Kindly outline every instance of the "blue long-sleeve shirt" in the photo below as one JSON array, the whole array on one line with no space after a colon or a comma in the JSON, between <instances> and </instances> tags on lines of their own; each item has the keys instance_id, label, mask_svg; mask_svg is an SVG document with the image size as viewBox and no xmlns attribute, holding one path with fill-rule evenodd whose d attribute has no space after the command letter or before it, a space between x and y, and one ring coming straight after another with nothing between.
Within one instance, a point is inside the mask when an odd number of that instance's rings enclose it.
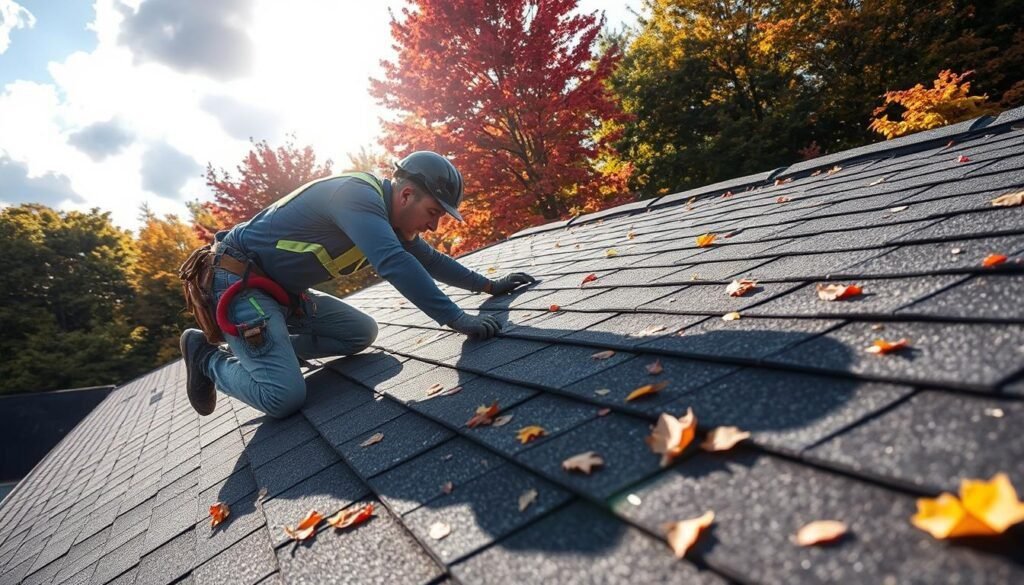
<instances>
[{"instance_id":1,"label":"blue long-sleeve shirt","mask_svg":"<svg viewBox=\"0 0 1024 585\"><path fill-rule=\"evenodd\" d=\"M413 241L402 241L390 224L388 217L392 192L390 180L381 181L383 196L369 183L354 177L334 177L308 185L297 195L287 197L263 210L251 219L232 228L225 238L225 242L253 257L267 275L289 291L297 293L314 285L364 267L367 261L404 296L439 324L449 324L463 313L437 286L433 279L456 287L475 292L483 291L488 279L433 248L417 236Z\"/></svg>"}]
</instances>

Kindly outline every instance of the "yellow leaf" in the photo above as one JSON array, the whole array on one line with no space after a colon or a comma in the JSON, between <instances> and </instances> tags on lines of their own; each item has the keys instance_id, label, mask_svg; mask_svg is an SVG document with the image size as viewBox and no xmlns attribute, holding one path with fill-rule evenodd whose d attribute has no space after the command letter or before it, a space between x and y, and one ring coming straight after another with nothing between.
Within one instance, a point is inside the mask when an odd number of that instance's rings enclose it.
<instances>
[{"instance_id":1,"label":"yellow leaf","mask_svg":"<svg viewBox=\"0 0 1024 585\"><path fill-rule=\"evenodd\" d=\"M712 245L716 238L716 234L712 233L707 233L696 237L696 242L697 246L702 248Z\"/></svg>"},{"instance_id":2,"label":"yellow leaf","mask_svg":"<svg viewBox=\"0 0 1024 585\"><path fill-rule=\"evenodd\" d=\"M611 248L607 250L606 249L605 256L609 258L614 257L618 255L618 251L613 248Z\"/></svg>"},{"instance_id":3,"label":"yellow leaf","mask_svg":"<svg viewBox=\"0 0 1024 585\"><path fill-rule=\"evenodd\" d=\"M626 397L625 401L629 402L641 397L654 394L660 391L669 385L669 381L661 381L655 383L642 385L634 390Z\"/></svg>"},{"instance_id":4,"label":"yellow leaf","mask_svg":"<svg viewBox=\"0 0 1024 585\"><path fill-rule=\"evenodd\" d=\"M737 427L733 426L722 426L714 428L710 431L701 445L702 450L713 452L725 451L730 449L740 442L750 437L750 432L742 431Z\"/></svg>"},{"instance_id":5,"label":"yellow leaf","mask_svg":"<svg viewBox=\"0 0 1024 585\"><path fill-rule=\"evenodd\" d=\"M700 517L665 524L662 529L666 531L666 540L677 558L683 558L688 550L695 544L702 531L710 526L714 520L714 511L708 511Z\"/></svg>"},{"instance_id":6,"label":"yellow leaf","mask_svg":"<svg viewBox=\"0 0 1024 585\"><path fill-rule=\"evenodd\" d=\"M730 312L723 315L722 319L726 321L731 321L738 320L742 317L739 312Z\"/></svg>"},{"instance_id":7,"label":"yellow leaf","mask_svg":"<svg viewBox=\"0 0 1024 585\"><path fill-rule=\"evenodd\" d=\"M808 523L799 530L793 539L794 543L800 546L808 546L833 542L839 539L846 533L848 529L845 523L834 520L819 520Z\"/></svg>"},{"instance_id":8,"label":"yellow leaf","mask_svg":"<svg viewBox=\"0 0 1024 585\"><path fill-rule=\"evenodd\" d=\"M532 425L520 429L517 433L518 440L523 444L525 444L547 434L546 433L545 429L539 426Z\"/></svg>"},{"instance_id":9,"label":"yellow leaf","mask_svg":"<svg viewBox=\"0 0 1024 585\"><path fill-rule=\"evenodd\" d=\"M917 500L917 513L912 517L911 521L914 526L930 534L937 539L966 536L991 535L997 533L977 519L969 515L959 500L953 495L949 493L942 493L937 499L922 498Z\"/></svg>"},{"instance_id":10,"label":"yellow leaf","mask_svg":"<svg viewBox=\"0 0 1024 585\"><path fill-rule=\"evenodd\" d=\"M660 463L661 467L666 467L687 448L694 438L697 426L697 421L692 409L691 407L683 417L678 418L666 413L661 414L650 436L646 437L645 441L654 453L663 455Z\"/></svg>"},{"instance_id":11,"label":"yellow leaf","mask_svg":"<svg viewBox=\"0 0 1024 585\"><path fill-rule=\"evenodd\" d=\"M1005 473L998 473L987 482L980 480L962 480L960 493L962 504L968 513L999 533L1005 532L1009 527L1024 520L1024 506L1018 498L1017 494L1008 477Z\"/></svg>"},{"instance_id":12,"label":"yellow leaf","mask_svg":"<svg viewBox=\"0 0 1024 585\"><path fill-rule=\"evenodd\" d=\"M1024 205L1024 190L1005 194L995 198L991 202L993 206L998 206L1007 207Z\"/></svg>"}]
</instances>

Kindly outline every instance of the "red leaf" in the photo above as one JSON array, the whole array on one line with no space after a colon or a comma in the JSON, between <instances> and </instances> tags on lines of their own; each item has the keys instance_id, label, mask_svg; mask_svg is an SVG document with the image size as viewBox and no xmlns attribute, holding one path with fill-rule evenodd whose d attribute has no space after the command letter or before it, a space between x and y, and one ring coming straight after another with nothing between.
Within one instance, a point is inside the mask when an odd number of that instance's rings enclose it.
<instances>
[{"instance_id":1,"label":"red leaf","mask_svg":"<svg viewBox=\"0 0 1024 585\"><path fill-rule=\"evenodd\" d=\"M987 268L996 266L1005 263L1008 259L1007 255L999 254L991 254L982 260L982 266Z\"/></svg>"},{"instance_id":2,"label":"red leaf","mask_svg":"<svg viewBox=\"0 0 1024 585\"><path fill-rule=\"evenodd\" d=\"M591 273L584 277L580 285L581 289L586 283L594 281L598 278L595 273Z\"/></svg>"}]
</instances>

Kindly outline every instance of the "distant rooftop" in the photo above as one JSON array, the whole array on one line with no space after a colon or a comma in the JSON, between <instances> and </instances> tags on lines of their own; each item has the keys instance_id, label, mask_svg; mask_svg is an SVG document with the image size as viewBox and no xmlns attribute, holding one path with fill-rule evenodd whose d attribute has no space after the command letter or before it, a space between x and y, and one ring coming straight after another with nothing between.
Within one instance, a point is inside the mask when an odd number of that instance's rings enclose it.
<instances>
[{"instance_id":1,"label":"distant rooftop","mask_svg":"<svg viewBox=\"0 0 1024 585\"><path fill-rule=\"evenodd\" d=\"M799 583L1024 583L1021 526L988 541L939 541L910 524L916 498L958 489L960 480L1004 473L1024 492L1024 275L1018 262L984 269L985 256L1024 254L1024 207L992 207L991 199L1024 186L1023 108L984 118L530 230L462 259L488 275L525 269L543 281L522 293L498 299L446 290L465 310L491 312L506 324L501 337L477 343L436 325L384 282L348 298L382 324L376 346L360 355L308 364L308 402L300 414L276 421L222 394L212 416L199 418L184 395L184 366L176 362L118 388L26 477L0 506L0 583L532 583ZM680 415L692 407L702 430L733 424L753 435L728 452L686 454L664 470L643 440L660 413ZM289 543L283 531L314 508L325 514L376 502L375 519L342 531L326 526L307 542ZM715 523L685 558L677 561L664 541L662 523L698 516L713 509ZM817 519L842 520L851 533L829 547L797 547L789 539L802 525ZM818 299L815 285L829 282L862 285L863 296L833 303ZM563 471L562 461L585 450L600 453L606 464L589 475ZM477 407L497 401L511 422L467 429ZM910 349L881 357L864 351L876 338L909 339ZM231 516L212 530L207 508L217 500L230 504ZM633 388L662 379L670 384L656 394L626 402ZM757 286L741 298L727 295L724 287L737 278L755 279ZM529 424L543 427L547 434L523 445L516 432ZM696 247L697 235L718 234L711 247ZM441 540L429 534L439 521L451 528ZM664 371L654 376L645 368L657 359ZM591 357L602 349L616 352L606 360ZM378 432L383 440L360 446Z\"/></svg>"}]
</instances>

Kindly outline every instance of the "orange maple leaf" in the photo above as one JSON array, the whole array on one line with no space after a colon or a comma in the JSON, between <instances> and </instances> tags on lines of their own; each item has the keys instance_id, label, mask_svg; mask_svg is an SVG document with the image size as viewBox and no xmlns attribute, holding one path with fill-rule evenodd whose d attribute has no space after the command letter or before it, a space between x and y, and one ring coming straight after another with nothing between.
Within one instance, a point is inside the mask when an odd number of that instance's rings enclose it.
<instances>
[{"instance_id":1,"label":"orange maple leaf","mask_svg":"<svg viewBox=\"0 0 1024 585\"><path fill-rule=\"evenodd\" d=\"M993 253L984 258L982 262L982 266L987 268L996 266L1005 263L1008 259L1007 255Z\"/></svg>"},{"instance_id":2,"label":"orange maple leaf","mask_svg":"<svg viewBox=\"0 0 1024 585\"><path fill-rule=\"evenodd\" d=\"M230 515L230 510L227 504L223 502L216 502L215 504L211 505L209 511L211 518L211 527L215 527L224 521Z\"/></svg>"},{"instance_id":3,"label":"orange maple leaf","mask_svg":"<svg viewBox=\"0 0 1024 585\"><path fill-rule=\"evenodd\" d=\"M726 291L729 296L735 297L739 297L743 296L757 285L757 280L741 279L739 280L734 280L731 284L727 286Z\"/></svg>"},{"instance_id":4,"label":"orange maple leaf","mask_svg":"<svg viewBox=\"0 0 1024 585\"><path fill-rule=\"evenodd\" d=\"M694 438L697 426L697 421L692 408L688 408L687 412L683 417L678 418L666 413L661 414L650 436L646 437L645 441L654 453L662 455L660 466L666 467L687 448Z\"/></svg>"},{"instance_id":5,"label":"orange maple leaf","mask_svg":"<svg viewBox=\"0 0 1024 585\"><path fill-rule=\"evenodd\" d=\"M474 416L469 419L466 424L467 427L472 428L479 426L492 424L494 418L498 413L500 409L497 401L495 401L489 406L479 406L476 410Z\"/></svg>"},{"instance_id":6,"label":"orange maple leaf","mask_svg":"<svg viewBox=\"0 0 1024 585\"><path fill-rule=\"evenodd\" d=\"M584 284L597 280L598 277L595 273L591 273L584 277L582 281L581 282L580 287L582 288Z\"/></svg>"},{"instance_id":7,"label":"orange maple leaf","mask_svg":"<svg viewBox=\"0 0 1024 585\"><path fill-rule=\"evenodd\" d=\"M819 298L823 300L830 301L841 300L853 297L862 294L863 290L859 285L827 284L829 285L817 284L816 288Z\"/></svg>"},{"instance_id":8,"label":"orange maple leaf","mask_svg":"<svg viewBox=\"0 0 1024 585\"><path fill-rule=\"evenodd\" d=\"M909 340L902 338L894 342L890 342L884 339L879 338L874 341L873 344L865 349L866 352L880 355L884 355L901 350L909 346Z\"/></svg>"},{"instance_id":9,"label":"orange maple leaf","mask_svg":"<svg viewBox=\"0 0 1024 585\"><path fill-rule=\"evenodd\" d=\"M528 443L542 436L546 435L546 430L540 426L532 425L520 429L517 433L518 440L523 444Z\"/></svg>"},{"instance_id":10,"label":"orange maple leaf","mask_svg":"<svg viewBox=\"0 0 1024 585\"><path fill-rule=\"evenodd\" d=\"M683 558L687 552L696 542L702 531L712 524L715 516L713 511L708 511L700 517L676 522L666 523L661 527L666 533L666 540L677 558Z\"/></svg>"},{"instance_id":11,"label":"orange maple leaf","mask_svg":"<svg viewBox=\"0 0 1024 585\"><path fill-rule=\"evenodd\" d=\"M696 237L696 242L697 246L701 248L711 246L715 240L717 236L713 233L707 233Z\"/></svg>"},{"instance_id":12,"label":"orange maple leaf","mask_svg":"<svg viewBox=\"0 0 1024 585\"><path fill-rule=\"evenodd\" d=\"M601 456L593 451L587 451L570 457L564 460L561 465L565 471L577 471L589 475L594 468L603 466L605 462Z\"/></svg>"},{"instance_id":13,"label":"orange maple leaf","mask_svg":"<svg viewBox=\"0 0 1024 585\"><path fill-rule=\"evenodd\" d=\"M669 381L660 381L654 383L642 385L634 390L626 397L625 401L629 402L642 397L654 394L662 390L669 385Z\"/></svg>"},{"instance_id":14,"label":"orange maple leaf","mask_svg":"<svg viewBox=\"0 0 1024 585\"><path fill-rule=\"evenodd\" d=\"M923 498L917 500L917 513L910 519L913 525L939 539L968 536L984 536L1001 534L1011 526L1024 521L1024 504L1018 498L1016 491L1005 473L997 473L989 481L964 479L961 483L959 499L951 493L942 493L937 499Z\"/></svg>"},{"instance_id":15,"label":"orange maple leaf","mask_svg":"<svg viewBox=\"0 0 1024 585\"><path fill-rule=\"evenodd\" d=\"M560 306L556 304L551 304L549 307L549 311L552 312L556 312L560 310Z\"/></svg>"},{"instance_id":16,"label":"orange maple leaf","mask_svg":"<svg viewBox=\"0 0 1024 585\"><path fill-rule=\"evenodd\" d=\"M848 529L846 524L840 521L832 520L820 520L813 521L803 526L792 539L794 543L800 546L809 546L817 544L822 544L834 542L841 538L846 533Z\"/></svg>"},{"instance_id":17,"label":"orange maple leaf","mask_svg":"<svg viewBox=\"0 0 1024 585\"><path fill-rule=\"evenodd\" d=\"M361 507L342 510L325 521L329 524L337 529L341 529L360 524L369 519L373 515L374 505L372 502Z\"/></svg>"},{"instance_id":18,"label":"orange maple leaf","mask_svg":"<svg viewBox=\"0 0 1024 585\"><path fill-rule=\"evenodd\" d=\"M284 530L287 536L294 540L305 540L312 536L317 526L323 519L323 515L315 510L310 510L306 517L294 528L285 526Z\"/></svg>"}]
</instances>

